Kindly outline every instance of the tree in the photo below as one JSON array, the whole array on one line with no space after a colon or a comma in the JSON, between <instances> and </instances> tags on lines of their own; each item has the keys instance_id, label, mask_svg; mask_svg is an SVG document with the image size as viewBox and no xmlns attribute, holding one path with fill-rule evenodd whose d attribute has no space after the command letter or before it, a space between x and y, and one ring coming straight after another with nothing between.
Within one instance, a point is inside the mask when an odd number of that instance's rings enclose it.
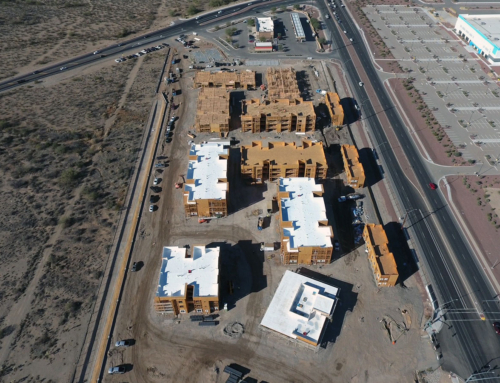
<instances>
[{"instance_id":1,"label":"tree","mask_svg":"<svg viewBox=\"0 0 500 383\"><path fill-rule=\"evenodd\" d=\"M261 42L265 42L266 40L266 38L264 37L260 37L259 40Z\"/></svg>"},{"instance_id":2,"label":"tree","mask_svg":"<svg viewBox=\"0 0 500 383\"><path fill-rule=\"evenodd\" d=\"M323 45L327 43L327 40L323 37L319 39L319 43Z\"/></svg>"},{"instance_id":3,"label":"tree","mask_svg":"<svg viewBox=\"0 0 500 383\"><path fill-rule=\"evenodd\" d=\"M255 20L256 19L252 18L247 20L249 21L247 22L248 26L254 27L255 25Z\"/></svg>"},{"instance_id":4,"label":"tree","mask_svg":"<svg viewBox=\"0 0 500 383\"><path fill-rule=\"evenodd\" d=\"M170 10L169 12L169 16L172 17L178 16L177 15L177 11L175 10Z\"/></svg>"},{"instance_id":5,"label":"tree","mask_svg":"<svg viewBox=\"0 0 500 383\"><path fill-rule=\"evenodd\" d=\"M199 11L195 5L193 4L189 6L187 10L188 15L192 16L198 13Z\"/></svg>"},{"instance_id":6,"label":"tree","mask_svg":"<svg viewBox=\"0 0 500 383\"><path fill-rule=\"evenodd\" d=\"M315 18L311 18L310 21L311 24L315 30L319 30L320 28L320 24L319 20Z\"/></svg>"},{"instance_id":7,"label":"tree","mask_svg":"<svg viewBox=\"0 0 500 383\"><path fill-rule=\"evenodd\" d=\"M294 4L293 7L294 10L299 10L300 9L300 5L298 4Z\"/></svg>"},{"instance_id":8,"label":"tree","mask_svg":"<svg viewBox=\"0 0 500 383\"><path fill-rule=\"evenodd\" d=\"M283 51L283 44L279 44L278 46L278 50L281 51Z\"/></svg>"},{"instance_id":9,"label":"tree","mask_svg":"<svg viewBox=\"0 0 500 383\"><path fill-rule=\"evenodd\" d=\"M275 14L277 10L277 9L275 6L271 8L272 15L273 14Z\"/></svg>"},{"instance_id":10,"label":"tree","mask_svg":"<svg viewBox=\"0 0 500 383\"><path fill-rule=\"evenodd\" d=\"M229 37L231 37L233 34L232 28L226 28L225 30L225 34Z\"/></svg>"},{"instance_id":11,"label":"tree","mask_svg":"<svg viewBox=\"0 0 500 383\"><path fill-rule=\"evenodd\" d=\"M79 177L79 175L78 171L72 168L71 168L64 170L61 174L59 178L59 184L64 188L68 188L73 187Z\"/></svg>"},{"instance_id":12,"label":"tree","mask_svg":"<svg viewBox=\"0 0 500 383\"><path fill-rule=\"evenodd\" d=\"M233 46L236 50L237 49L239 48L239 44L238 43L234 43Z\"/></svg>"},{"instance_id":13,"label":"tree","mask_svg":"<svg viewBox=\"0 0 500 383\"><path fill-rule=\"evenodd\" d=\"M285 6L281 6L280 9L281 12L285 12L287 9L287 7Z\"/></svg>"}]
</instances>

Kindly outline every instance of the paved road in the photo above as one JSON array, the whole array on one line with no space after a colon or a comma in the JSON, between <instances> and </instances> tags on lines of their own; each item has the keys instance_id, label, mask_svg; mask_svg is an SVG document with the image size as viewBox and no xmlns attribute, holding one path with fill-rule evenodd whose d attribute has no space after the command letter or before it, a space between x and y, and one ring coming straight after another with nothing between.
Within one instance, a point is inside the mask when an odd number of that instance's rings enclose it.
<instances>
[{"instance_id":1,"label":"paved road","mask_svg":"<svg viewBox=\"0 0 500 383\"><path fill-rule=\"evenodd\" d=\"M250 15L255 15L255 11L262 3L268 10L278 2L271 3L265 0L257 0L247 4L240 4L229 7L219 11L210 12L188 20L179 22L173 26L164 28L99 50L97 54L89 53L63 61L53 65L42 68L35 72L19 76L0 82L0 92L15 88L20 85L42 79L59 73L63 71L72 70L102 60L109 60L109 56L119 57L123 53L132 54L142 49L137 48L153 45L152 44L161 40L188 32L197 31L206 29L205 23L215 22L235 13L242 17ZM286 1L278 3L281 5L294 4L294 2Z\"/></svg>"},{"instance_id":2,"label":"paved road","mask_svg":"<svg viewBox=\"0 0 500 383\"><path fill-rule=\"evenodd\" d=\"M364 113L372 130L375 143L383 146L379 150L385 162L385 169L397 190L404 209L409 212L408 226L412 226L412 232L420 245L422 261L428 266L432 282L439 295L441 304L451 301L450 306L455 309L472 308L477 307L480 311L499 312L497 304L483 301L493 299L497 295L492 289L468 244L464 240L453 216L440 192L431 190L427 184L433 180L428 173L425 165L384 88L373 66L368 52L364 44L355 43L354 48L372 85L401 145L404 149L408 158L419 181L419 185L412 185L402 170L392 149L388 144L382 144L388 141L365 89L357 85L361 80L348 51L341 48L339 54L347 70L352 87L359 100L368 100L362 104ZM481 321L478 314L470 315L448 313L446 319L453 328L439 335L443 350L443 364L445 369L454 371L465 377L484 366L494 359L500 356L500 344L488 321ZM362 41L361 35L351 22L344 22L342 27L356 43ZM331 18L325 22L333 32L334 40L339 47L343 46L341 35L333 25L335 21ZM345 9L336 7L341 12L343 20L349 20L349 15ZM325 3L317 2L323 14L328 11ZM459 319L472 319L465 321Z\"/></svg>"}]
</instances>

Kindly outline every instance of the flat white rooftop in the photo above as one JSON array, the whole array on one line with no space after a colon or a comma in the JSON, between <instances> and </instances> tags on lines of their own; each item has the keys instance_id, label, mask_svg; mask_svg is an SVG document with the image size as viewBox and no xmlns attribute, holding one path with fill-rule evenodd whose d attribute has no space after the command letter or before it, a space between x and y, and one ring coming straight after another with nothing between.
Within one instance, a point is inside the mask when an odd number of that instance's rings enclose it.
<instances>
[{"instance_id":1,"label":"flat white rooftop","mask_svg":"<svg viewBox=\"0 0 500 383\"><path fill-rule=\"evenodd\" d=\"M205 248L205 246L194 246L192 250L192 254L190 258L186 258L187 249L183 247L164 247L163 250L159 281L156 297L183 297L185 293L185 286L186 284L195 286L193 296L197 297L218 296L219 252L219 248Z\"/></svg>"},{"instance_id":2,"label":"flat white rooftop","mask_svg":"<svg viewBox=\"0 0 500 383\"><path fill-rule=\"evenodd\" d=\"M325 325L329 318L333 313L337 302L339 290L338 288L315 280L310 278L287 270L284 275L268 308L261 322L261 325L272 330L292 338L302 337L315 343L319 343Z\"/></svg>"},{"instance_id":3,"label":"flat white rooftop","mask_svg":"<svg viewBox=\"0 0 500 383\"><path fill-rule=\"evenodd\" d=\"M271 17L266 17L264 18L257 18L256 21L256 28L257 32L273 32L274 30L274 23Z\"/></svg>"},{"instance_id":4,"label":"flat white rooftop","mask_svg":"<svg viewBox=\"0 0 500 383\"><path fill-rule=\"evenodd\" d=\"M293 222L293 228L283 228L283 234L291 239L287 245L289 251L303 246L332 247L331 236L331 230L329 226L320 226L318 221L327 221L326 211L324 201L322 197L315 197L312 192L323 192L322 185L316 183L313 178L307 178L299 177L295 178L280 178L279 183L279 192L289 192L290 198L281 198L281 214L283 222Z\"/></svg>"},{"instance_id":5,"label":"flat white rooftop","mask_svg":"<svg viewBox=\"0 0 500 383\"><path fill-rule=\"evenodd\" d=\"M194 184L185 184L185 192L189 193L188 201L200 199L226 199L226 193L228 189L227 181L218 181L221 179L227 179L227 159L221 159L218 155L229 155L229 141L221 142L208 142L200 144L192 144L189 155L196 156L196 160L190 160L188 164L187 180L195 180Z\"/></svg>"},{"instance_id":6,"label":"flat white rooftop","mask_svg":"<svg viewBox=\"0 0 500 383\"><path fill-rule=\"evenodd\" d=\"M498 46L500 39L500 14L480 15L476 15L462 14L458 16L467 21L475 30L479 32L487 39L492 43Z\"/></svg>"}]
</instances>

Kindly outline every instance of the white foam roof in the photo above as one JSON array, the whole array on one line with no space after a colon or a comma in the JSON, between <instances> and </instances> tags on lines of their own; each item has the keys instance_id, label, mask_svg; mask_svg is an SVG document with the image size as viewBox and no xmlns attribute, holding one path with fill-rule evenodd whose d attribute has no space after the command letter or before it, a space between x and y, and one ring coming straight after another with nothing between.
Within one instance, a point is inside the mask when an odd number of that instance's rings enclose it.
<instances>
[{"instance_id":1,"label":"white foam roof","mask_svg":"<svg viewBox=\"0 0 500 383\"><path fill-rule=\"evenodd\" d=\"M331 236L331 230L329 226L320 226L318 221L327 221L325 205L322 197L314 197L313 192L322 192L322 186L316 183L313 178L308 178L299 177L295 178L280 178L279 183L279 192L289 192L290 198L281 198L281 216L283 222L293 221L293 227L289 228L283 228L283 232L284 236L288 236L290 240L287 244L287 250L289 251L303 246L332 247Z\"/></svg>"},{"instance_id":2,"label":"white foam roof","mask_svg":"<svg viewBox=\"0 0 500 383\"><path fill-rule=\"evenodd\" d=\"M333 312L336 305L339 289L335 287L287 270L284 275L268 308L261 322L261 325L275 331L295 339L298 335L317 343L319 342L323 328L328 318Z\"/></svg>"},{"instance_id":3,"label":"white foam roof","mask_svg":"<svg viewBox=\"0 0 500 383\"><path fill-rule=\"evenodd\" d=\"M267 17L263 18L256 18L257 22L256 24L257 28L257 32L272 32L274 29L274 23L271 17Z\"/></svg>"},{"instance_id":4,"label":"white foam roof","mask_svg":"<svg viewBox=\"0 0 500 383\"><path fill-rule=\"evenodd\" d=\"M156 295L160 297L183 297L185 292L185 286L186 284L195 286L193 296L197 297L218 296L219 252L219 247L213 248L205 248L205 246L194 246L192 249L192 254L190 258L186 258L187 249L183 247L164 247L158 287Z\"/></svg>"},{"instance_id":5,"label":"white foam roof","mask_svg":"<svg viewBox=\"0 0 500 383\"><path fill-rule=\"evenodd\" d=\"M221 142L208 142L200 144L192 144L189 155L197 155L196 160L190 160L188 164L188 171L186 179L195 179L195 184L185 184L185 192L189 193L188 201L200 199L226 199L226 193L228 189L227 182L219 182L219 179L227 179L227 159L220 159L218 155L229 155L229 141L223 141Z\"/></svg>"},{"instance_id":6,"label":"white foam roof","mask_svg":"<svg viewBox=\"0 0 500 383\"><path fill-rule=\"evenodd\" d=\"M487 14L479 15L461 14L460 16L463 18L472 26L478 31L482 33L490 42L497 46L499 45L500 33L500 15L496 14L485 15Z\"/></svg>"}]
</instances>

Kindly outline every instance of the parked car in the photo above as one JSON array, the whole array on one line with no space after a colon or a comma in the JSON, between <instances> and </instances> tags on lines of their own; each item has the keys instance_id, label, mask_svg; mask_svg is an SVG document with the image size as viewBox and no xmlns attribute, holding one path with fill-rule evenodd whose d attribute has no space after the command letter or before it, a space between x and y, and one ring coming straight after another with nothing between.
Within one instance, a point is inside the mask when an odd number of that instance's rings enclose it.
<instances>
[{"instance_id":1,"label":"parked car","mask_svg":"<svg viewBox=\"0 0 500 383\"><path fill-rule=\"evenodd\" d=\"M347 198L346 196L342 196L338 198L338 202L344 202L348 199Z\"/></svg>"},{"instance_id":2,"label":"parked car","mask_svg":"<svg viewBox=\"0 0 500 383\"><path fill-rule=\"evenodd\" d=\"M493 325L495 332L500 335L500 322L494 322Z\"/></svg>"},{"instance_id":3,"label":"parked car","mask_svg":"<svg viewBox=\"0 0 500 383\"><path fill-rule=\"evenodd\" d=\"M355 200L363 198L363 195L359 194L349 194L347 197L347 199L351 200Z\"/></svg>"},{"instance_id":4,"label":"parked car","mask_svg":"<svg viewBox=\"0 0 500 383\"><path fill-rule=\"evenodd\" d=\"M363 82L359 82L359 86L361 87L365 85L364 84Z\"/></svg>"},{"instance_id":5,"label":"parked car","mask_svg":"<svg viewBox=\"0 0 500 383\"><path fill-rule=\"evenodd\" d=\"M129 347L131 345L131 341L129 340L120 340L122 341L118 341L115 343L115 347ZM137 262L134 262L134 266L136 263Z\"/></svg>"},{"instance_id":6,"label":"parked car","mask_svg":"<svg viewBox=\"0 0 500 383\"><path fill-rule=\"evenodd\" d=\"M127 371L126 370L124 366L116 366L114 367L110 367L108 370L108 374L112 374L110 375L117 374L123 374Z\"/></svg>"},{"instance_id":7,"label":"parked car","mask_svg":"<svg viewBox=\"0 0 500 383\"><path fill-rule=\"evenodd\" d=\"M155 163L155 168L164 168L165 166L165 164L163 163L157 163L156 165Z\"/></svg>"},{"instance_id":8,"label":"parked car","mask_svg":"<svg viewBox=\"0 0 500 383\"><path fill-rule=\"evenodd\" d=\"M136 272L138 269L138 264L137 262L133 262L133 264L131 270L132 272Z\"/></svg>"},{"instance_id":9,"label":"parked car","mask_svg":"<svg viewBox=\"0 0 500 383\"><path fill-rule=\"evenodd\" d=\"M339 251L340 249L340 244L338 240L336 238L334 241L334 247L335 251Z\"/></svg>"},{"instance_id":10,"label":"parked car","mask_svg":"<svg viewBox=\"0 0 500 383\"><path fill-rule=\"evenodd\" d=\"M150 205L149 207L149 211L150 213L154 212L154 205Z\"/></svg>"},{"instance_id":11,"label":"parked car","mask_svg":"<svg viewBox=\"0 0 500 383\"><path fill-rule=\"evenodd\" d=\"M153 185L156 186L158 185L160 181L159 178L154 178Z\"/></svg>"}]
</instances>

